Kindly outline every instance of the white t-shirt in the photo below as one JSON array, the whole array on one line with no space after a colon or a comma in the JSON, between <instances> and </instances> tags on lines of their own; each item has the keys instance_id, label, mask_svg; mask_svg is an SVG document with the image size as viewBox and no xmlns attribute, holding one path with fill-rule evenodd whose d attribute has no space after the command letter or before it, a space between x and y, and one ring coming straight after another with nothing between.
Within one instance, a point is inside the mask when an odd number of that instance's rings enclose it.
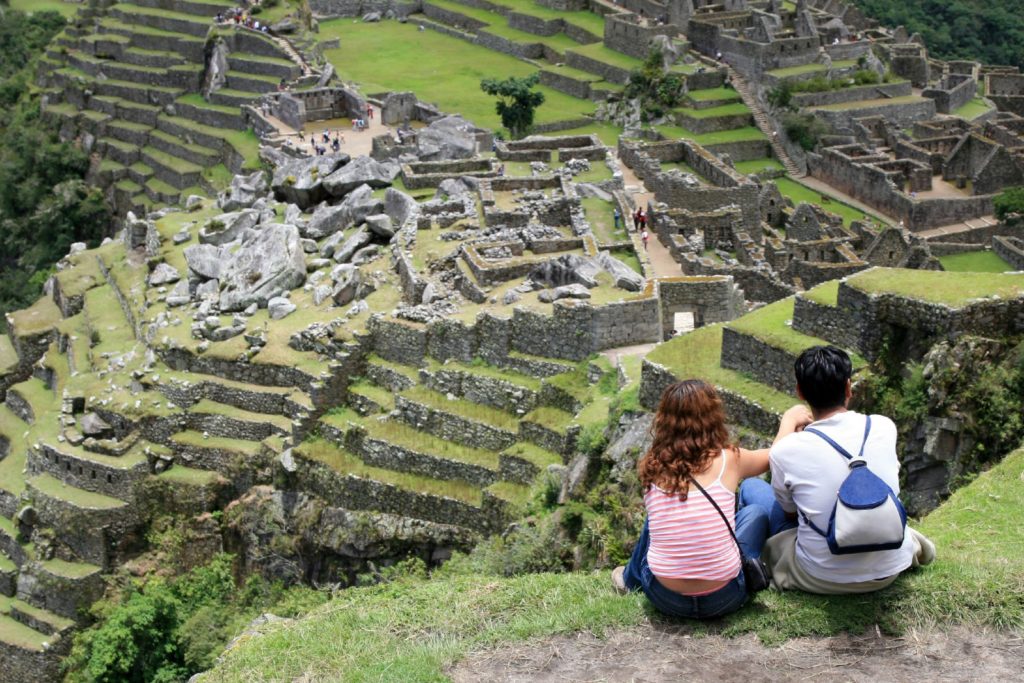
<instances>
[{"instance_id":1,"label":"white t-shirt","mask_svg":"<svg viewBox=\"0 0 1024 683\"><path fill-rule=\"evenodd\" d=\"M827 530L830 516L837 499L838 490L848 473L847 460L822 438L811 433L799 432L787 436L770 449L772 484L776 498L785 511L793 513L799 508L819 529ZM796 557L805 571L816 578L837 583L852 583L884 578L899 573L911 565L914 550L912 536L908 532L900 549L840 555L832 555L825 538L809 527L800 514L796 545ZM869 469L899 494L899 462L896 452L897 431L893 422L887 417L872 415L870 435L863 450ZM865 427L865 415L847 410L811 425L834 440L848 452L856 455L860 449Z\"/></svg>"}]
</instances>

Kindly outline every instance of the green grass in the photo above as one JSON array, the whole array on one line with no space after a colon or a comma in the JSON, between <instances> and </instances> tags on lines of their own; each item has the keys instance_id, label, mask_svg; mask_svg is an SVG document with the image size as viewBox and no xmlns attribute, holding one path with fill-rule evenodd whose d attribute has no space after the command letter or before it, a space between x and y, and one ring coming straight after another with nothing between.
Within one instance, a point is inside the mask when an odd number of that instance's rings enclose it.
<instances>
[{"instance_id":1,"label":"green grass","mask_svg":"<svg viewBox=\"0 0 1024 683\"><path fill-rule=\"evenodd\" d=\"M79 508L95 510L108 510L121 508L127 505L124 501L108 496L91 492L67 485L55 478L47 474L42 474L29 480L33 487L45 495L54 498L67 501Z\"/></svg>"},{"instance_id":2,"label":"green grass","mask_svg":"<svg viewBox=\"0 0 1024 683\"><path fill-rule=\"evenodd\" d=\"M974 300L997 297L1001 299L1010 299L1024 296L1024 274L950 272L885 268L874 268L854 275L846 280L847 285L868 293L887 293L955 307L962 306Z\"/></svg>"},{"instance_id":3,"label":"green grass","mask_svg":"<svg viewBox=\"0 0 1024 683\"><path fill-rule=\"evenodd\" d=\"M838 289L840 280L831 280L804 292L800 296L811 301L822 305L833 306L837 306Z\"/></svg>"},{"instance_id":4,"label":"green grass","mask_svg":"<svg viewBox=\"0 0 1024 683\"><path fill-rule=\"evenodd\" d=\"M774 158L765 158L753 160L737 162L734 165L737 171L744 174L758 173L765 170L784 170L783 164Z\"/></svg>"},{"instance_id":5,"label":"green grass","mask_svg":"<svg viewBox=\"0 0 1024 683\"><path fill-rule=\"evenodd\" d=\"M795 397L783 393L734 371L720 367L722 329L721 325L708 325L674 338L658 346L647 356L647 360L664 366L678 379L701 379L754 401L766 408L780 414L795 403Z\"/></svg>"},{"instance_id":6,"label":"green grass","mask_svg":"<svg viewBox=\"0 0 1024 683\"><path fill-rule=\"evenodd\" d=\"M692 90L687 93L687 97L693 101L702 102L740 99L739 94L732 88L721 87L717 88L698 90Z\"/></svg>"},{"instance_id":7,"label":"green grass","mask_svg":"<svg viewBox=\"0 0 1024 683\"><path fill-rule=\"evenodd\" d=\"M371 466L332 443L318 438L310 438L295 448L299 455L321 463L340 473L373 480L400 488L429 495L452 498L474 506L481 505L482 497L479 489L465 482L450 480L442 480Z\"/></svg>"},{"instance_id":8,"label":"green grass","mask_svg":"<svg viewBox=\"0 0 1024 683\"><path fill-rule=\"evenodd\" d=\"M478 361L470 364L454 361L449 361L442 365L438 365L435 369L453 370L510 383L535 392L541 389L541 381L534 377L513 371L507 370Z\"/></svg>"},{"instance_id":9,"label":"green grass","mask_svg":"<svg viewBox=\"0 0 1024 683\"><path fill-rule=\"evenodd\" d=\"M27 336L39 334L53 328L61 319L60 311L50 296L41 296L33 305L25 309L11 312L7 314L13 323L11 329L16 336Z\"/></svg>"},{"instance_id":10,"label":"green grass","mask_svg":"<svg viewBox=\"0 0 1024 683\"><path fill-rule=\"evenodd\" d=\"M564 434L573 419L573 415L563 410L549 406L540 406L525 414L522 419L523 421L536 423L552 431L562 434Z\"/></svg>"},{"instance_id":11,"label":"green grass","mask_svg":"<svg viewBox=\"0 0 1024 683\"><path fill-rule=\"evenodd\" d=\"M553 135L584 135L593 134L597 135L601 142L607 146L614 147L617 145L619 136L622 132L621 128L606 122L596 122L589 125L577 128L559 131Z\"/></svg>"},{"instance_id":12,"label":"green grass","mask_svg":"<svg viewBox=\"0 0 1024 683\"><path fill-rule=\"evenodd\" d=\"M0 488L13 494L20 495L25 487L23 470L25 469L27 450L26 434L29 430L29 425L16 416L6 404L0 404L0 433L7 437L10 443L8 456L0 460Z\"/></svg>"},{"instance_id":13,"label":"green grass","mask_svg":"<svg viewBox=\"0 0 1024 683\"><path fill-rule=\"evenodd\" d=\"M202 432L187 430L173 435L172 440L182 445L223 450L229 452L237 453L244 456L255 456L259 452L261 447L259 442L249 441L231 438L212 436L204 437Z\"/></svg>"},{"instance_id":14,"label":"green grass","mask_svg":"<svg viewBox=\"0 0 1024 683\"><path fill-rule=\"evenodd\" d=\"M51 574L73 579L77 579L86 577L101 571L100 567L88 563L70 562L55 558L41 563L42 567Z\"/></svg>"},{"instance_id":15,"label":"green grass","mask_svg":"<svg viewBox=\"0 0 1024 683\"><path fill-rule=\"evenodd\" d=\"M252 412L228 404L220 403L207 399L202 399L190 407L188 412L195 414L219 415L228 418L251 423L269 423L280 431L289 433L292 428L291 418L278 414L271 414Z\"/></svg>"},{"instance_id":16,"label":"green grass","mask_svg":"<svg viewBox=\"0 0 1024 683\"><path fill-rule=\"evenodd\" d=\"M410 681L445 681L444 671L470 653L555 635L590 632L600 636L611 630L654 622L656 628L680 629L698 636L715 632L729 637L753 632L770 645L792 638L862 633L877 626L887 633L899 635L917 629L962 625L972 628L1021 629L1024 625L1024 587L1019 569L1024 559L1024 542L1018 522L1024 511L1024 489L1019 478L1024 467L1024 450L1018 451L956 493L941 507L915 526L937 544L938 557L932 565L906 573L887 589L869 595L829 596L768 591L756 595L748 606L722 620L708 623L672 620L658 615L641 595L615 596L607 572L524 575L510 578L460 573L457 566L442 570L429 580L408 579L388 584L348 589L300 620L266 626L261 637L249 639L226 654L210 674L217 683L254 680L289 681L304 675L339 681L399 680Z\"/></svg>"},{"instance_id":17,"label":"green grass","mask_svg":"<svg viewBox=\"0 0 1024 683\"><path fill-rule=\"evenodd\" d=\"M33 652L43 652L51 639L51 637L27 627L0 610L0 642L7 643Z\"/></svg>"},{"instance_id":18,"label":"green grass","mask_svg":"<svg viewBox=\"0 0 1024 683\"><path fill-rule=\"evenodd\" d=\"M500 119L495 111L495 99L480 91L480 80L491 77L526 76L537 71L535 66L507 55L432 31L418 31L414 22L403 24L387 21L370 26L340 19L320 23L320 36L325 39L339 38L341 48L325 51L326 58L332 62L342 78L360 83L365 92L412 91L422 100L434 103L444 111L458 112L477 125L493 129L501 129ZM545 95L546 101L536 111L536 124L576 118L594 111L593 102L576 99L543 86L537 89Z\"/></svg>"},{"instance_id":19,"label":"green grass","mask_svg":"<svg viewBox=\"0 0 1024 683\"><path fill-rule=\"evenodd\" d=\"M822 344L823 340L793 330L791 326L794 308L794 297L789 297L767 305L726 324L729 328L760 340L769 345L783 350L793 355L797 355L809 347ZM856 354L850 354L855 369L865 366L865 360Z\"/></svg>"},{"instance_id":20,"label":"green grass","mask_svg":"<svg viewBox=\"0 0 1024 683\"><path fill-rule=\"evenodd\" d=\"M813 204L822 208L827 211L841 216L847 226L854 220L864 220L865 212L843 202L834 196L825 194L801 184L787 177L774 180L781 194L793 201L794 205L804 202ZM869 212L867 217L877 222L886 223ZM830 202L822 202L822 196L830 197Z\"/></svg>"},{"instance_id":21,"label":"green grass","mask_svg":"<svg viewBox=\"0 0 1024 683\"><path fill-rule=\"evenodd\" d=\"M989 250L978 251L955 254L939 257L940 262L945 270L953 272L979 272L1000 273L1013 270L1012 266L996 253Z\"/></svg>"},{"instance_id":22,"label":"green grass","mask_svg":"<svg viewBox=\"0 0 1024 683\"><path fill-rule=\"evenodd\" d=\"M619 227L615 228L613 215L614 203L595 197L588 197L580 200L587 220L591 227L595 237L599 243L608 244L627 240L628 236L625 230L625 217L620 217Z\"/></svg>"},{"instance_id":23,"label":"green grass","mask_svg":"<svg viewBox=\"0 0 1024 683\"><path fill-rule=\"evenodd\" d=\"M76 3L65 2L58 0L9 0L9 7L14 10L18 10L28 13L48 11L54 11L69 19L74 16L79 5Z\"/></svg>"},{"instance_id":24,"label":"green grass","mask_svg":"<svg viewBox=\"0 0 1024 683\"><path fill-rule=\"evenodd\" d=\"M505 450L504 453L528 461L541 470L552 464L563 464L563 457L534 444L527 442L519 442Z\"/></svg>"},{"instance_id":25,"label":"green grass","mask_svg":"<svg viewBox=\"0 0 1024 683\"><path fill-rule=\"evenodd\" d=\"M893 106L922 102L926 99L915 95L904 96L885 99L862 100L810 107L810 111L824 110L825 111L842 111Z\"/></svg>"},{"instance_id":26,"label":"green grass","mask_svg":"<svg viewBox=\"0 0 1024 683\"><path fill-rule=\"evenodd\" d=\"M616 51L606 47L602 42L572 48L570 51L590 58L597 61L627 70L631 70L642 66L641 60L635 58Z\"/></svg>"},{"instance_id":27,"label":"green grass","mask_svg":"<svg viewBox=\"0 0 1024 683\"><path fill-rule=\"evenodd\" d=\"M751 114L749 109L743 102L737 102L703 109L683 108L675 109L675 111L685 116L697 119L709 118L723 116L734 116L746 114Z\"/></svg>"},{"instance_id":28,"label":"green grass","mask_svg":"<svg viewBox=\"0 0 1024 683\"><path fill-rule=\"evenodd\" d=\"M385 412L389 412L394 409L394 394L390 391L381 387L364 382L360 383L355 383L349 386L349 391L356 394L364 397L374 402Z\"/></svg>"},{"instance_id":29,"label":"green grass","mask_svg":"<svg viewBox=\"0 0 1024 683\"><path fill-rule=\"evenodd\" d=\"M192 468L181 465L175 465L175 466L155 476L161 480L187 485L198 486L205 486L214 484L222 480L221 476L217 472Z\"/></svg>"},{"instance_id":30,"label":"green grass","mask_svg":"<svg viewBox=\"0 0 1024 683\"><path fill-rule=\"evenodd\" d=\"M493 470L498 470L498 457L494 452L462 445L452 441L436 437L428 433L419 431L401 422L391 420L355 419L365 429L368 436L398 446L417 452L466 463L477 465ZM322 418L331 423L330 418Z\"/></svg>"},{"instance_id":31,"label":"green grass","mask_svg":"<svg viewBox=\"0 0 1024 683\"><path fill-rule=\"evenodd\" d=\"M8 336L2 335L0 338L0 375L10 372L19 362L18 356Z\"/></svg>"},{"instance_id":32,"label":"green grass","mask_svg":"<svg viewBox=\"0 0 1024 683\"><path fill-rule=\"evenodd\" d=\"M517 432L518 428L518 420L509 414L491 407L478 404L459 398L448 400L444 395L421 386L416 386L401 392L400 395L419 404L473 421L484 423L506 431Z\"/></svg>"},{"instance_id":33,"label":"green grass","mask_svg":"<svg viewBox=\"0 0 1024 683\"><path fill-rule=\"evenodd\" d=\"M967 120L972 120L990 111L991 108L982 97L976 97L952 112L953 115L958 116Z\"/></svg>"}]
</instances>

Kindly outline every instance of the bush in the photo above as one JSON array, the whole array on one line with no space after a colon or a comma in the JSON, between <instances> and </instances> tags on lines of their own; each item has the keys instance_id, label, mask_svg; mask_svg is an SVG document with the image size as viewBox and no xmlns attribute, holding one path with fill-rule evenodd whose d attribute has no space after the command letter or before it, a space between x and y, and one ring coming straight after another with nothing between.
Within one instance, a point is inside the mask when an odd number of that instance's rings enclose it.
<instances>
[{"instance_id":1,"label":"bush","mask_svg":"<svg viewBox=\"0 0 1024 683\"><path fill-rule=\"evenodd\" d=\"M1024 214L1024 187L1013 187L1005 190L994 199L994 214L1000 220L1005 220L1009 214Z\"/></svg>"},{"instance_id":2,"label":"bush","mask_svg":"<svg viewBox=\"0 0 1024 683\"><path fill-rule=\"evenodd\" d=\"M784 116L782 122L787 136L805 150L813 150L822 136L828 132L828 128L825 123L808 114L789 113Z\"/></svg>"}]
</instances>

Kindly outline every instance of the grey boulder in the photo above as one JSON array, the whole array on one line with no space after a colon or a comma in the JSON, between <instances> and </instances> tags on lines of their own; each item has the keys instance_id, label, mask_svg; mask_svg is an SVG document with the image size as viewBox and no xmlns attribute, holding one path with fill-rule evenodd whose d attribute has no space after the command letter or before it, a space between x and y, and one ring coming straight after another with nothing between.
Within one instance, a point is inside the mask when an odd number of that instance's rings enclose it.
<instances>
[{"instance_id":1,"label":"grey boulder","mask_svg":"<svg viewBox=\"0 0 1024 683\"><path fill-rule=\"evenodd\" d=\"M282 290L286 291L302 286L306 277L306 262L297 228L291 225L271 224L252 234L244 240L225 266L221 278L220 309L225 312L243 310L253 302L263 307L270 298Z\"/></svg>"},{"instance_id":2,"label":"grey boulder","mask_svg":"<svg viewBox=\"0 0 1024 683\"><path fill-rule=\"evenodd\" d=\"M300 227L302 234L309 239L319 240L343 230L346 226L346 210L341 206L332 206L326 203L322 203L316 209L305 225Z\"/></svg>"},{"instance_id":3,"label":"grey boulder","mask_svg":"<svg viewBox=\"0 0 1024 683\"><path fill-rule=\"evenodd\" d=\"M588 289L584 286L580 284L572 284L542 291L538 294L538 298L541 302L548 303L558 300L567 298L578 299L589 299L591 295Z\"/></svg>"},{"instance_id":4,"label":"grey boulder","mask_svg":"<svg viewBox=\"0 0 1024 683\"><path fill-rule=\"evenodd\" d=\"M389 216L385 214L376 214L378 215L367 216L365 222L368 229L373 233L386 239L390 239L394 235L395 231Z\"/></svg>"},{"instance_id":5,"label":"grey boulder","mask_svg":"<svg viewBox=\"0 0 1024 683\"><path fill-rule=\"evenodd\" d=\"M250 209L222 214L207 221L199 230L198 239L201 244L223 245L239 239L245 231L253 229L259 224L261 217L259 211Z\"/></svg>"},{"instance_id":6,"label":"grey boulder","mask_svg":"<svg viewBox=\"0 0 1024 683\"><path fill-rule=\"evenodd\" d=\"M340 206L344 209L345 227L362 225L368 215L380 213L384 210L384 204L380 199L373 196L373 188L369 185L364 183L346 195Z\"/></svg>"},{"instance_id":7,"label":"grey boulder","mask_svg":"<svg viewBox=\"0 0 1024 683\"><path fill-rule=\"evenodd\" d=\"M331 197L342 197L364 184L368 185L372 188L381 188L389 186L399 171L397 164L385 164L367 156L361 156L335 171L323 180L323 188Z\"/></svg>"},{"instance_id":8,"label":"grey boulder","mask_svg":"<svg viewBox=\"0 0 1024 683\"><path fill-rule=\"evenodd\" d=\"M433 122L425 128L418 131L416 140L418 156L423 161L434 161L471 158L476 154L477 148L475 126L459 116L447 116Z\"/></svg>"},{"instance_id":9,"label":"grey boulder","mask_svg":"<svg viewBox=\"0 0 1024 683\"><path fill-rule=\"evenodd\" d=\"M348 304L355 299L361 282L361 278L360 271L352 265L345 265L337 268L332 272L332 277L335 281L335 284L332 295L336 305L341 306Z\"/></svg>"},{"instance_id":10,"label":"grey boulder","mask_svg":"<svg viewBox=\"0 0 1024 683\"><path fill-rule=\"evenodd\" d=\"M297 306L288 299L284 297L273 297L268 301L267 306L270 319L274 320L278 320L283 318L297 310Z\"/></svg>"},{"instance_id":11,"label":"grey boulder","mask_svg":"<svg viewBox=\"0 0 1024 683\"><path fill-rule=\"evenodd\" d=\"M238 175L233 178L228 189L223 192L218 199L218 206L225 211L229 212L251 207L257 200L268 192L269 186L266 173L261 170L249 175Z\"/></svg>"},{"instance_id":12,"label":"grey boulder","mask_svg":"<svg viewBox=\"0 0 1024 683\"><path fill-rule=\"evenodd\" d=\"M394 224L401 227L411 215L417 214L419 210L417 202L409 195L390 186L385 192L383 210L391 219Z\"/></svg>"},{"instance_id":13,"label":"grey boulder","mask_svg":"<svg viewBox=\"0 0 1024 683\"><path fill-rule=\"evenodd\" d=\"M372 236L370 232L364 228L360 228L342 244L334 250L334 260L339 263L345 263L351 260L356 253L371 242Z\"/></svg>"},{"instance_id":14,"label":"grey boulder","mask_svg":"<svg viewBox=\"0 0 1024 683\"><path fill-rule=\"evenodd\" d=\"M171 265L162 262L155 267L148 279L148 284L152 286L158 286L177 282L181 277L179 271Z\"/></svg>"},{"instance_id":15,"label":"grey boulder","mask_svg":"<svg viewBox=\"0 0 1024 683\"><path fill-rule=\"evenodd\" d=\"M343 153L320 156L297 158L281 157L273 177L271 187L277 199L298 205L302 209L311 208L328 197L323 184L324 179L349 162L350 156Z\"/></svg>"},{"instance_id":16,"label":"grey boulder","mask_svg":"<svg viewBox=\"0 0 1024 683\"><path fill-rule=\"evenodd\" d=\"M214 279L219 279L224 265L224 250L217 246L209 244L200 244L186 247L183 252L189 271L190 278L203 280Z\"/></svg>"},{"instance_id":17,"label":"grey boulder","mask_svg":"<svg viewBox=\"0 0 1024 683\"><path fill-rule=\"evenodd\" d=\"M630 291L639 291L643 288L645 280L641 275L624 263L611 255L607 252L600 252L595 259L603 270L611 275L615 283L616 287Z\"/></svg>"}]
</instances>

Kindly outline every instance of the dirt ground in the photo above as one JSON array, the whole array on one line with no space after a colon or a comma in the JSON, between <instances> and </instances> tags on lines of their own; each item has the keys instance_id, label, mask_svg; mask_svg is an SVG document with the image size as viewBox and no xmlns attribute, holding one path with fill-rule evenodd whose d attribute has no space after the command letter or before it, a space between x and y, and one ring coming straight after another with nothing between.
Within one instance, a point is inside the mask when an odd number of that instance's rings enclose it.
<instances>
[{"instance_id":1,"label":"dirt ground","mask_svg":"<svg viewBox=\"0 0 1024 683\"><path fill-rule=\"evenodd\" d=\"M690 637L682 626L648 625L609 634L603 640L588 634L557 637L471 655L448 673L456 683L503 681L511 683L615 682L650 683L689 681L718 681L736 683L779 681L871 682L981 682L1024 681L1024 638L1018 635L960 629L947 632L914 632L898 638L876 635L794 639L779 647L765 648L754 635L732 638L718 636Z\"/></svg>"}]
</instances>

